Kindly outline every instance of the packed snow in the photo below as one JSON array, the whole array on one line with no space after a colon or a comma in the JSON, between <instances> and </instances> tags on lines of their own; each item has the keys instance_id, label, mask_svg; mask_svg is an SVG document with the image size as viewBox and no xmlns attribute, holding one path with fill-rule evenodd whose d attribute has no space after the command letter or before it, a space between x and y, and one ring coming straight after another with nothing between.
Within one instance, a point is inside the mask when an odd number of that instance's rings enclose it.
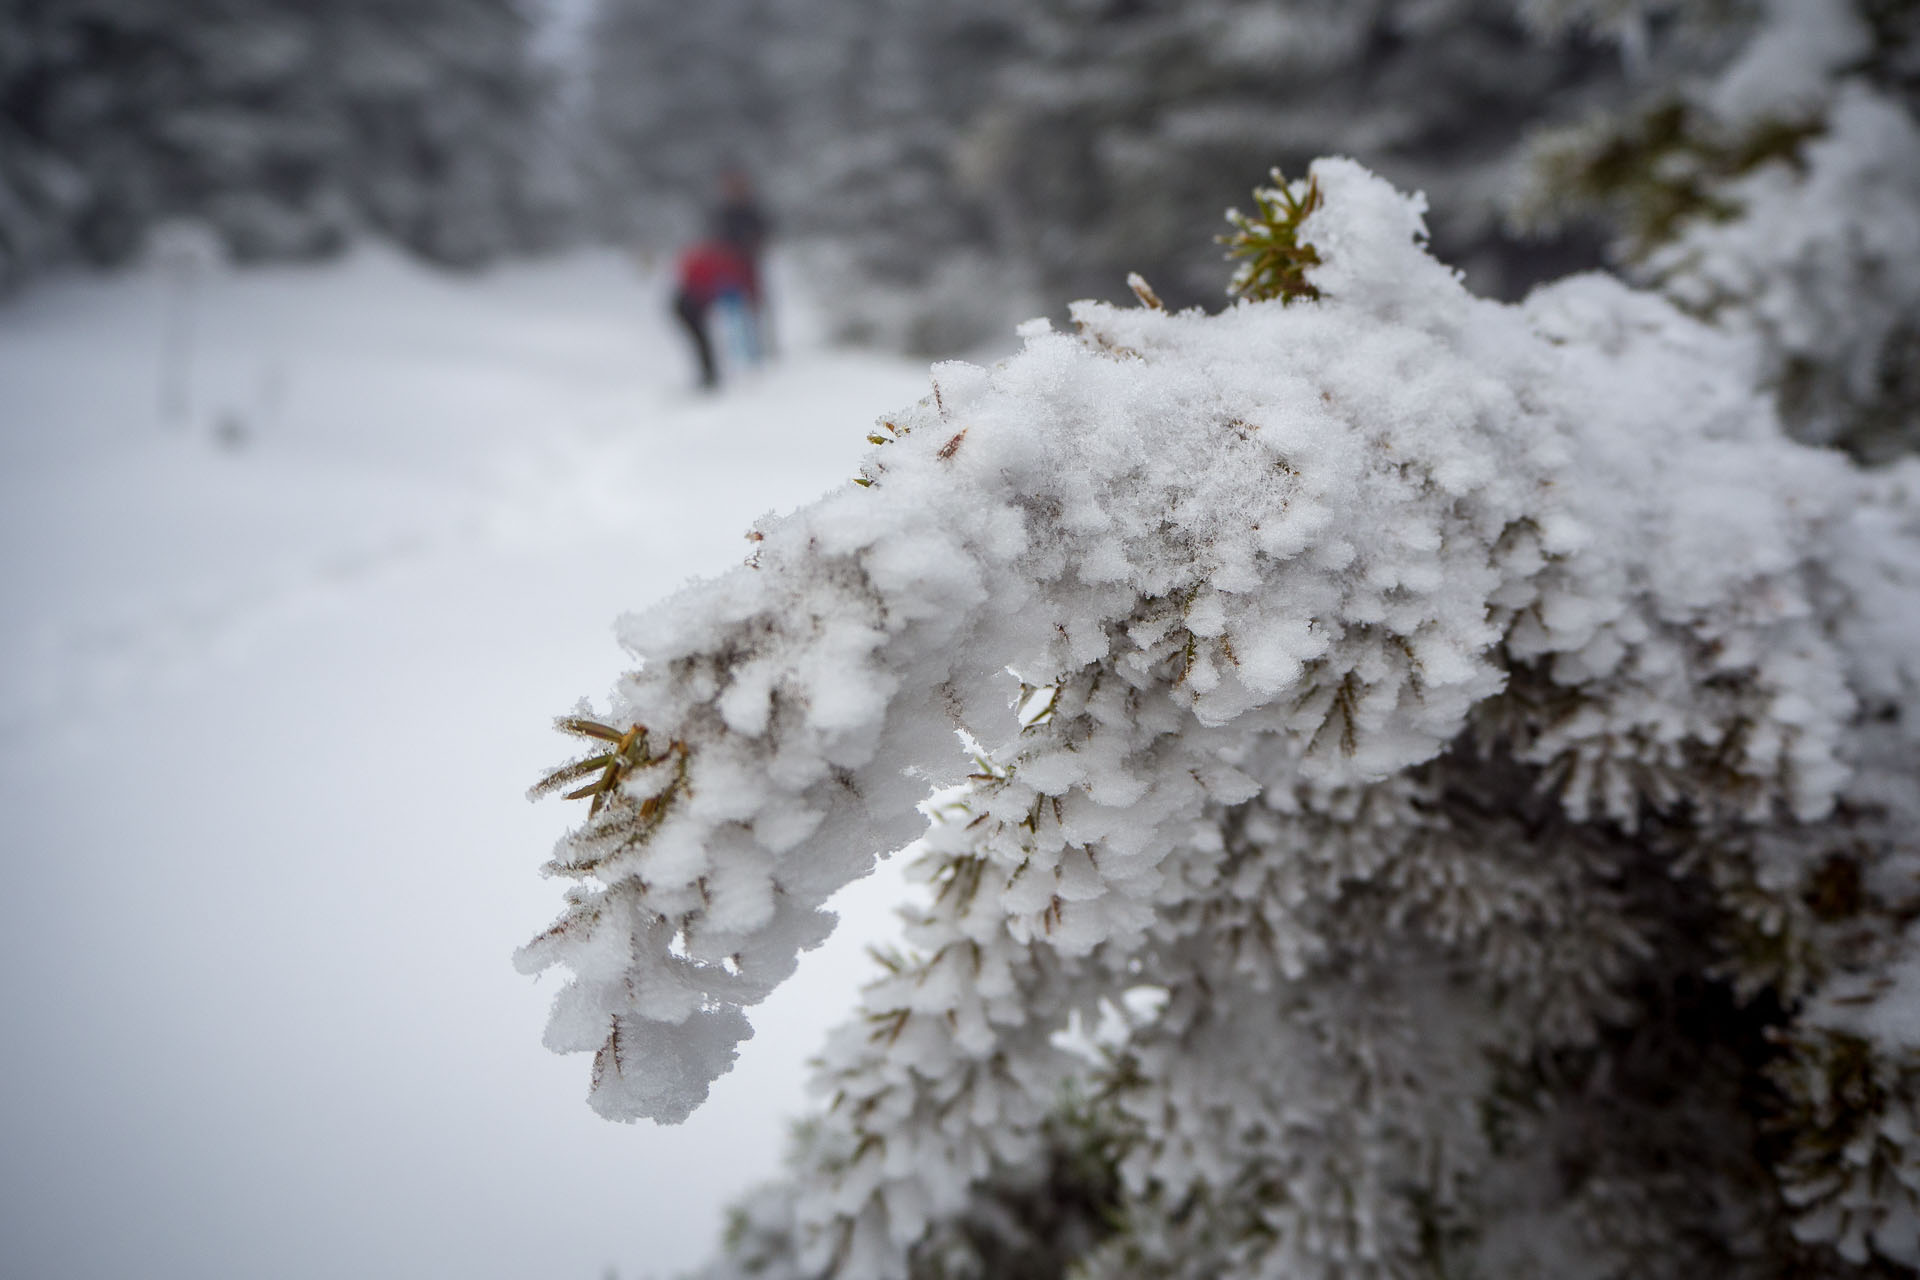
<instances>
[{"instance_id":1,"label":"packed snow","mask_svg":"<svg viewBox=\"0 0 1920 1280\"><path fill-rule=\"evenodd\" d=\"M891 888L871 881L850 906L856 920L756 1017L759 1033L702 1117L679 1129L606 1124L582 1105L578 1067L539 1046L553 985L516 976L507 957L552 911L531 855L578 816L556 800L529 806L525 789L567 750L550 717L621 669L612 619L745 556L748 524L851 478L875 413L926 391L924 366L827 349L791 289L776 290L785 359L700 397L656 273L615 253L586 253L465 278L434 274L372 247L331 266L236 272L210 266L187 246L129 275L48 281L0 309L0 796L10 831L7 893L0 899L0 1019L10 1051L0 1109L0 1229L8 1273L48 1280L89 1277L589 1277L670 1274L712 1251L724 1200L769 1173L802 1101L803 1062L848 1006Z\"/></svg>"}]
</instances>

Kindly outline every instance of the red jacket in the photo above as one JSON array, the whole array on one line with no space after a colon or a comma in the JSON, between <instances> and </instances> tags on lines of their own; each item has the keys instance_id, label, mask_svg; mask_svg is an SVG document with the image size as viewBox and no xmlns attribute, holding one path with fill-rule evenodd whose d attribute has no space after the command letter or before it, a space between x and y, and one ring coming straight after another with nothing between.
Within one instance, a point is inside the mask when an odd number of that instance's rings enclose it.
<instances>
[{"instance_id":1,"label":"red jacket","mask_svg":"<svg viewBox=\"0 0 1920 1280\"><path fill-rule=\"evenodd\" d=\"M728 293L741 295L750 301L758 302L758 290L751 264L737 248L722 241L710 240L695 244L683 252L676 265L680 293L697 305L704 308Z\"/></svg>"}]
</instances>

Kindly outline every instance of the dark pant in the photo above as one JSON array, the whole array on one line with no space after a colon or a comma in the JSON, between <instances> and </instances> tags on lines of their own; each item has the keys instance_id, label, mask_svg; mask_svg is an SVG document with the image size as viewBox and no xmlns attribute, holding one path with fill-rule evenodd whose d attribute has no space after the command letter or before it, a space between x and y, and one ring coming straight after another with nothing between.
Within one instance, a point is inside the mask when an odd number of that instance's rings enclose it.
<instances>
[{"instance_id":1,"label":"dark pant","mask_svg":"<svg viewBox=\"0 0 1920 1280\"><path fill-rule=\"evenodd\" d=\"M707 388L718 387L718 376L707 328L708 307L700 303L686 293L682 292L675 297L674 310L693 344L700 368L700 386Z\"/></svg>"}]
</instances>

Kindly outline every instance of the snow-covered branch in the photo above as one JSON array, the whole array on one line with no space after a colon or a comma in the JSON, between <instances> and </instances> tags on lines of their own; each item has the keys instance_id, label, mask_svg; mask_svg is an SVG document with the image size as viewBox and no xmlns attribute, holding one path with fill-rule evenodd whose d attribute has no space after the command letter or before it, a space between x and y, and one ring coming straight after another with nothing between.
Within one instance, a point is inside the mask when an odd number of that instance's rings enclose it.
<instances>
[{"instance_id":1,"label":"snow-covered branch","mask_svg":"<svg viewBox=\"0 0 1920 1280\"><path fill-rule=\"evenodd\" d=\"M1752 377L1752 349L1606 277L1574 277L1513 307L1477 299L1422 249L1421 205L1347 161L1320 161L1311 177L1324 202L1294 202L1318 300L1243 302L1216 316L1079 304L1073 334L1029 324L1024 352L993 369L939 364L927 399L882 423L858 484L761 529L754 562L623 625L643 664L615 689L605 731L653 745L602 770L595 815L562 844L550 869L577 881L560 922L521 953L525 968L571 967L548 1034L555 1049L596 1051L593 1104L614 1117L684 1118L750 1031L745 1015L831 927L820 904L922 826L914 801L945 784L919 857L931 900L820 1066L825 1116L788 1227L805 1266L845 1276L898 1274L931 1223L954 1219L985 1180L1036 1159L1064 1084L1089 1072L1057 1036L1152 988L1159 1012L1132 1025L1101 1088L1126 1139L1125 1190L1141 1213L1201 1190L1266 1222L1235 1266L1363 1263L1391 1275L1493 1156L1472 1117L1496 1063L1587 1044L1625 1014L1627 985L1677 939L1647 883L1696 874L1699 858L1757 936L1779 942L1817 853L1804 839L1757 853L1749 833L1770 823L1806 831L1843 797L1860 699L1911 698L1912 670L1870 648L1914 616L1914 588L1887 559L1831 563L1873 539L1914 540L1910 488L1786 439Z\"/></svg>"}]
</instances>

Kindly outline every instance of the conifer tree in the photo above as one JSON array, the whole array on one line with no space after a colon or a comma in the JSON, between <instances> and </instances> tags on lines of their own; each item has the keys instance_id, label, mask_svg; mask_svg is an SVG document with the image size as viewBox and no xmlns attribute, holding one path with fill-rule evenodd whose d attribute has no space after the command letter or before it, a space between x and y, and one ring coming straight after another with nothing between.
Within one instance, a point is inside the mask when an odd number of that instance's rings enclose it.
<instances>
[{"instance_id":1,"label":"conifer tree","mask_svg":"<svg viewBox=\"0 0 1920 1280\"><path fill-rule=\"evenodd\" d=\"M1777 393L1783 418L1797 435L1882 460L1920 447L1920 193L1920 9L1888 0L1766 0L1740 5L1683 8L1661 27L1633 105L1536 138L1535 176L1522 213L1540 224L1586 215L1613 229L1615 255L1630 276L1659 289L1690 311L1751 333L1761 342L1764 382Z\"/></svg>"},{"instance_id":2,"label":"conifer tree","mask_svg":"<svg viewBox=\"0 0 1920 1280\"><path fill-rule=\"evenodd\" d=\"M1920 475L1898 341L1915 324L1914 260L1895 256L1920 206L1895 198L1920 176L1897 12L1776 3L1690 27L1651 5L1532 5L1537 22L1648 23L1648 102L1541 143L1565 210L1600 210L1644 291L1599 273L1569 277L1512 304L1477 297L1427 249L1422 203L1344 159L1262 188L1223 238L1238 264L1227 311L1172 311L1136 276L1137 307L1077 303L1071 333L1030 322L1023 352L992 369L936 364L928 398L879 422L858 484L758 530L750 564L625 625L644 665L562 726L600 745L547 781L590 804L548 869L574 881L562 919L521 953L526 967L569 966L547 1042L594 1055L590 1101L608 1117L678 1119L729 1064L751 1008L827 930L829 893L903 843L924 892L815 1070L820 1110L797 1131L789 1176L744 1201L706 1278L987 1277L1892 1277L1920 1270Z\"/></svg>"},{"instance_id":3,"label":"conifer tree","mask_svg":"<svg viewBox=\"0 0 1920 1280\"><path fill-rule=\"evenodd\" d=\"M545 211L529 179L543 85L527 50L531 26L517 0L419 0L403 5L357 0L298 3L268 0L11 0L0 58L0 284L66 256L110 266L137 252L149 227L169 218L200 218L243 260L311 257L369 228L438 263L469 264L536 241Z\"/></svg>"},{"instance_id":4,"label":"conifer tree","mask_svg":"<svg viewBox=\"0 0 1920 1280\"><path fill-rule=\"evenodd\" d=\"M819 904L913 832L915 792L941 777L913 857L926 890L907 935L820 1059L818 1115L784 1191L757 1197L714 1275L993 1275L994 1256L1050 1257L1086 1276L1852 1274L1917 1265L1915 846L1920 524L1915 463L1875 472L1788 439L1751 377L1751 344L1600 276L1572 277L1515 307L1476 298L1421 248L1421 206L1349 162L1322 162L1238 223L1246 296L1222 315L1079 304L1074 334L1029 325L1024 353L994 370L939 364L928 399L883 423L860 485L760 530L754 562L630 625L625 640L646 658L603 713L562 722L601 747L548 780L592 804L549 868L575 881L564 917L522 953L527 967L570 966L547 1041L594 1054L592 1104L610 1118L682 1118L749 1032L746 1013L831 926ZM1116 1026L1091 1058L1059 1038L1103 1019ZM1299 277L1259 269L1277 253L1305 263Z\"/></svg>"},{"instance_id":5,"label":"conifer tree","mask_svg":"<svg viewBox=\"0 0 1920 1280\"><path fill-rule=\"evenodd\" d=\"M599 217L609 232L666 249L702 231L701 217L721 172L730 167L758 170L774 153L783 110L769 60L784 38L779 7L764 0L717 0L692 7L667 0L605 0L596 10L588 44L591 87L588 114Z\"/></svg>"}]
</instances>

